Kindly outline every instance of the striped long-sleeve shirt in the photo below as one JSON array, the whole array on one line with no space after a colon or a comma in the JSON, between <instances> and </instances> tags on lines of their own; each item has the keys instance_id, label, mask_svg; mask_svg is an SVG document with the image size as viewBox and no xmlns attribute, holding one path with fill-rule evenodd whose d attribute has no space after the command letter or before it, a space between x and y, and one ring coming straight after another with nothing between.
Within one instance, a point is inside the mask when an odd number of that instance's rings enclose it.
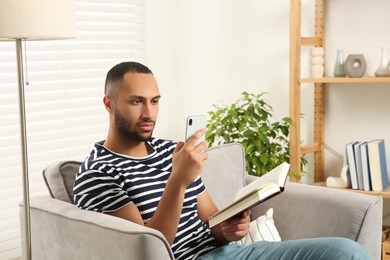
<instances>
[{"instance_id":1,"label":"striped long-sleeve shirt","mask_svg":"<svg viewBox=\"0 0 390 260\"><path fill-rule=\"evenodd\" d=\"M104 213L115 211L130 203L135 203L145 223L152 217L157 208L172 168L172 154L176 144L175 142L152 138L147 142L154 151L146 157L136 158L114 153L97 142L93 150L81 166L77 175L74 187L74 200L77 206L83 209ZM197 196L206 190L199 176L195 181L187 187L178 229L172 246L172 250L176 259L194 259L198 256L215 248L216 243L208 228L199 218L197 210Z\"/></svg>"}]
</instances>

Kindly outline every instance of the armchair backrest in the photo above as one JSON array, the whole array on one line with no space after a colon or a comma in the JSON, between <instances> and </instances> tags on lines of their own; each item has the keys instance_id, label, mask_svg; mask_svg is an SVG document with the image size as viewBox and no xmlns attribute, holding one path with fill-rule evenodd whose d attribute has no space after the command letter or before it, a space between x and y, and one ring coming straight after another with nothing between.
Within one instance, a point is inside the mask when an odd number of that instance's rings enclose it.
<instances>
[{"instance_id":1,"label":"armchair backrest","mask_svg":"<svg viewBox=\"0 0 390 260\"><path fill-rule=\"evenodd\" d=\"M245 168L245 157L244 150L241 144L237 143L231 143L229 144L225 144L218 146L209 148L207 151L209 156L205 162L205 166L201 174L201 177L209 194L218 208L222 208L232 202L238 190L245 186L245 178L247 175Z\"/></svg>"},{"instance_id":2,"label":"armchair backrest","mask_svg":"<svg viewBox=\"0 0 390 260\"><path fill-rule=\"evenodd\" d=\"M63 161L61 162L53 163L43 170L43 177L51 197L70 203L74 203L73 198L73 187L76 175L81 164L81 162L75 161Z\"/></svg>"},{"instance_id":3,"label":"armchair backrest","mask_svg":"<svg viewBox=\"0 0 390 260\"><path fill-rule=\"evenodd\" d=\"M218 208L220 208L230 203L239 189L245 185L245 160L243 147L238 143L231 143L218 146L207 149L209 156L205 162L205 166L201 174L202 179L208 191ZM74 203L73 198L73 188L75 177L81 163L77 161L64 161L51 164L43 170L43 176L50 195L54 198L70 203Z\"/></svg>"}]
</instances>

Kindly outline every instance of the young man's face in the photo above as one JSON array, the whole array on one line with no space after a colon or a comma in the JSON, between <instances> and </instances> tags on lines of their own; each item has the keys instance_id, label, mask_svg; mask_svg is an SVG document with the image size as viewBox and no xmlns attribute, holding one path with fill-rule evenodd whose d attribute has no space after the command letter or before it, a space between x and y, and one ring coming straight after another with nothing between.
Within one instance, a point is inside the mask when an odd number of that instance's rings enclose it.
<instances>
[{"instance_id":1,"label":"young man's face","mask_svg":"<svg viewBox=\"0 0 390 260\"><path fill-rule=\"evenodd\" d=\"M160 98L157 82L152 74L132 73L127 73L124 77L117 90L114 100L113 112L115 126L121 134L132 140L141 142L147 140L152 136L159 109L158 103Z\"/></svg>"}]
</instances>

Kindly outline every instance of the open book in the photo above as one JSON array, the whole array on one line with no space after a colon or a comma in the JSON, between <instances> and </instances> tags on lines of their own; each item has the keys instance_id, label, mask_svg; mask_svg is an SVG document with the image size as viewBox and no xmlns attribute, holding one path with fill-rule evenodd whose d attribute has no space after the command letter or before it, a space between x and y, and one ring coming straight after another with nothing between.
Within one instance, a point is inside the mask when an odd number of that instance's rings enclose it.
<instances>
[{"instance_id":1,"label":"open book","mask_svg":"<svg viewBox=\"0 0 390 260\"><path fill-rule=\"evenodd\" d=\"M274 196L283 192L284 188L287 178L290 166L288 163L283 163L278 166L269 172L259 178L248 185L239 190L233 202L229 205L217 212L208 219L208 224L209 228L210 228L240 213L247 209L251 208L264 201Z\"/></svg>"}]
</instances>

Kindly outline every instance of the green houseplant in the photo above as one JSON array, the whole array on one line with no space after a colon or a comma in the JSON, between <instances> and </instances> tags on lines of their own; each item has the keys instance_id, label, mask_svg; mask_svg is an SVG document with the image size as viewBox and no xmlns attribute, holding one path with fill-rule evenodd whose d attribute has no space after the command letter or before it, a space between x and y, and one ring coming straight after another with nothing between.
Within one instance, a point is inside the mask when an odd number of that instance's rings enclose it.
<instances>
[{"instance_id":1,"label":"green houseplant","mask_svg":"<svg viewBox=\"0 0 390 260\"><path fill-rule=\"evenodd\" d=\"M208 112L210 117L207 123L208 131L206 137L211 146L225 143L238 142L242 144L245 150L247 172L252 175L261 176L274 168L283 162L289 162L289 127L292 121L288 116L279 121L273 121L272 108L264 97L266 93L254 94L243 92L238 100L229 106L224 104L212 105L216 110ZM307 164L303 157L302 164Z\"/></svg>"}]
</instances>

